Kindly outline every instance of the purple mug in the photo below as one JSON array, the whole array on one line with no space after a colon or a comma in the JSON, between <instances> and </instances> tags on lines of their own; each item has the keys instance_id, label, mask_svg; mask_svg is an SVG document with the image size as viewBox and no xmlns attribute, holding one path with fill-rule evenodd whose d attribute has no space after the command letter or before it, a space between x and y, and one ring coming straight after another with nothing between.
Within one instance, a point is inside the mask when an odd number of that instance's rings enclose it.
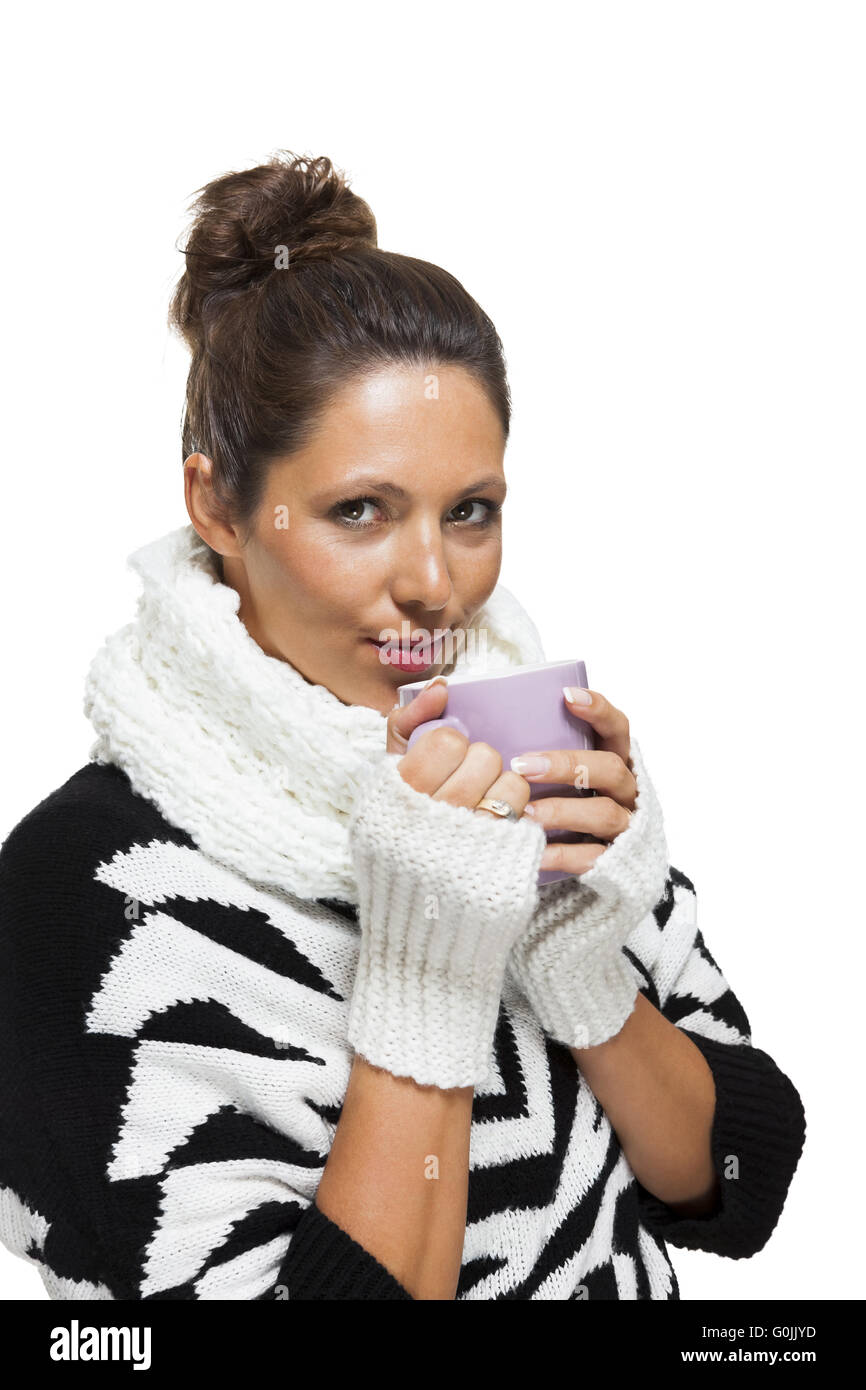
<instances>
[{"instance_id":1,"label":"purple mug","mask_svg":"<svg viewBox=\"0 0 866 1390\"><path fill-rule=\"evenodd\" d=\"M442 717L420 724L409 737L408 748L425 732L445 724L459 729L472 742L484 741L497 749L503 760L503 771L510 769L511 758L527 751L564 748L593 749L595 744L592 726L572 715L564 700L563 686L587 687L585 664L581 661L564 661L503 668L481 676L465 674L447 678L448 699ZM530 801L550 796L577 797L593 794L590 790L559 783L531 784ZM548 842L581 843L593 837L574 831L553 830L546 832ZM402 708L409 704L430 681L426 679L399 687L398 703ZM563 870L540 870L539 884L573 876Z\"/></svg>"}]
</instances>

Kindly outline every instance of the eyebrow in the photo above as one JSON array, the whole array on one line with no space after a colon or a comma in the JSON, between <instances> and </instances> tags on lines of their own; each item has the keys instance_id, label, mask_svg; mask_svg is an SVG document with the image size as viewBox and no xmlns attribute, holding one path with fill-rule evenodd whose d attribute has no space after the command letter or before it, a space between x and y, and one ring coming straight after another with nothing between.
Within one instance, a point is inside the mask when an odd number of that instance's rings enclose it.
<instances>
[{"instance_id":1,"label":"eyebrow","mask_svg":"<svg viewBox=\"0 0 866 1390\"><path fill-rule=\"evenodd\" d=\"M409 500L410 495L406 490L387 480L363 476L349 477L343 487L330 489L326 492L315 496L312 500L314 504L323 504L335 496L344 495L355 488L372 491L399 501ZM462 497L489 488L496 488L502 491L503 497L507 491L507 485L501 475L487 475L466 486L458 495Z\"/></svg>"}]
</instances>

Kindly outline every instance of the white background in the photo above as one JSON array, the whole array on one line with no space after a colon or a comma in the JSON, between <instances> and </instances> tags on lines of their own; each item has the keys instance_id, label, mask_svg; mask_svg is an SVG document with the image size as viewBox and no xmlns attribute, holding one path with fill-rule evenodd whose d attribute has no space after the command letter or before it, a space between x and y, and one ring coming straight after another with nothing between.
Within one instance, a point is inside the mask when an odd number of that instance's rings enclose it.
<instances>
[{"instance_id":1,"label":"white background","mask_svg":"<svg viewBox=\"0 0 866 1390\"><path fill-rule=\"evenodd\" d=\"M381 246L445 265L487 309L504 340L515 406L502 579L534 616L550 659L584 657L591 684L627 712L662 802L672 861L695 882L704 937L750 1017L753 1038L797 1084L808 1116L807 1145L777 1230L763 1251L745 1262L671 1249L685 1299L862 1298L862 798L860 549L864 452L865 7L847 3L543 3L331 4L315 7L248 3L40 6L10 19L3 103L5 377L2 584L5 599L1 835L86 760L92 736L80 707L86 665L107 634L131 618L138 586L124 564L133 548L184 522L179 431L186 358L164 322L191 194L214 176L261 162L278 148L331 157L375 211ZM36 1270L0 1249L0 1297L46 1297Z\"/></svg>"}]
</instances>

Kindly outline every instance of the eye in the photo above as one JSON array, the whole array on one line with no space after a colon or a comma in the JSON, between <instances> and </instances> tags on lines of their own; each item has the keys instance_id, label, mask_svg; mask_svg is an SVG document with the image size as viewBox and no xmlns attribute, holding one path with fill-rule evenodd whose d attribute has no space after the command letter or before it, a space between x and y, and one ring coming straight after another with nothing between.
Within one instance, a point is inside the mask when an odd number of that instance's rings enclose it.
<instances>
[{"instance_id":1,"label":"eye","mask_svg":"<svg viewBox=\"0 0 866 1390\"><path fill-rule=\"evenodd\" d=\"M363 512L365 507L375 508L377 504L375 499L362 497L352 499L348 499L337 504L332 510L332 514L339 524L352 528L360 529L375 524L374 520L370 518L364 519ZM361 512L360 516L346 515L346 512Z\"/></svg>"},{"instance_id":2,"label":"eye","mask_svg":"<svg viewBox=\"0 0 866 1390\"><path fill-rule=\"evenodd\" d=\"M501 504L495 503L485 499L476 498L472 499L465 499L454 508L452 514L470 508L470 517L458 518L457 524L461 526L475 526L482 527L490 525L501 509ZM480 516L472 517L471 512L472 507L478 507L483 509Z\"/></svg>"}]
</instances>

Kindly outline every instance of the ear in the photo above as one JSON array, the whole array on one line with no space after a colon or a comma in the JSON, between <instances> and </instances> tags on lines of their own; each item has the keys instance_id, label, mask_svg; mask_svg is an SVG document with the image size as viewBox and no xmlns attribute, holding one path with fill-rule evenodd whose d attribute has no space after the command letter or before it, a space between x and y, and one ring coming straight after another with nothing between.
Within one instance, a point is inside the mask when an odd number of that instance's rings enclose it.
<instances>
[{"instance_id":1,"label":"ear","mask_svg":"<svg viewBox=\"0 0 866 1390\"><path fill-rule=\"evenodd\" d=\"M237 557L242 553L238 530L228 521L214 489L212 459L197 451L184 460L184 492L186 508L191 522L197 533L215 552L225 557Z\"/></svg>"}]
</instances>

